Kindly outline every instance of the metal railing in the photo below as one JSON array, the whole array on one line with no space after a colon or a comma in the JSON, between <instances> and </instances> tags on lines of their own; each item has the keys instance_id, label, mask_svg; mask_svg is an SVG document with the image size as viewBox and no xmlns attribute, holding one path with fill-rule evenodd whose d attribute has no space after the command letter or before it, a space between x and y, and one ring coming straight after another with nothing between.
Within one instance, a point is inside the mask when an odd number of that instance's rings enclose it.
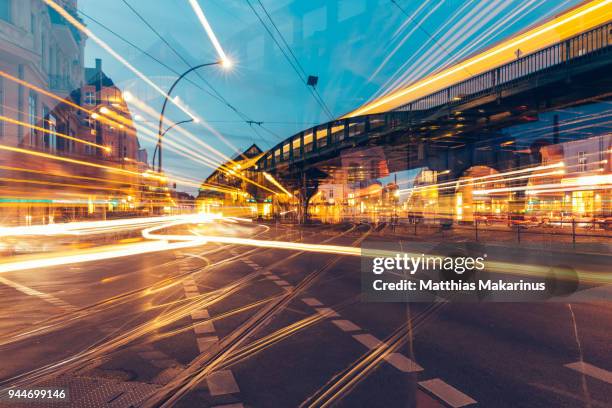
<instances>
[{"instance_id":1,"label":"metal railing","mask_svg":"<svg viewBox=\"0 0 612 408\"><path fill-rule=\"evenodd\" d=\"M609 52L612 41L612 22L601 26L528 55L518 58L514 61L475 76L406 104L390 112L336 120L300 132L278 144L264 155L257 165L260 169L271 170L278 164L308 159L320 150L335 149L342 143L352 143L363 136L372 137L399 128L408 120L413 112L422 112L453 103L457 104L511 87L518 81L526 79L533 75L545 73L549 70L557 68L563 64L571 64L591 55Z\"/></svg>"},{"instance_id":2,"label":"metal railing","mask_svg":"<svg viewBox=\"0 0 612 408\"><path fill-rule=\"evenodd\" d=\"M395 111L406 111L425 110L455 102L462 102L471 97L477 96L494 88L500 88L518 79L523 79L534 73L540 73L550 68L556 67L561 64L570 63L578 59L606 49L612 44L612 23L608 23L596 28L528 55L518 58L514 61L478 75L401 106Z\"/></svg>"}]
</instances>

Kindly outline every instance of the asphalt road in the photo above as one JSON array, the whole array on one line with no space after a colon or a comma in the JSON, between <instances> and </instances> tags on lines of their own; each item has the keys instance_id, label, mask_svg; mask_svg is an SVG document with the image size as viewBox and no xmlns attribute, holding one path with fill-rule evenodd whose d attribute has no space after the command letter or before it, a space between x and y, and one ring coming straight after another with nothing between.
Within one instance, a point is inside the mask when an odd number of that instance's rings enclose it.
<instances>
[{"instance_id":1,"label":"asphalt road","mask_svg":"<svg viewBox=\"0 0 612 408\"><path fill-rule=\"evenodd\" d=\"M69 403L36 402L27 406L122 407L134 406L241 407L345 406L350 407L612 407L612 303L608 301L569 303L565 302L507 303L368 303L360 301L360 258L233 245L207 244L197 247L40 269L0 274L0 379L3 388L62 387L69 389ZM367 225L306 227L229 224L198 229L202 234L219 233L262 239L358 246L362 239L386 239ZM608 256L565 252L554 255L555 261L587 267L599 275L610 276ZM519 263L528 261L504 247L496 255ZM418 237L406 238L406 244L418 243ZM16 406L4 398L0 406ZM612 293L608 284L597 288Z\"/></svg>"}]
</instances>

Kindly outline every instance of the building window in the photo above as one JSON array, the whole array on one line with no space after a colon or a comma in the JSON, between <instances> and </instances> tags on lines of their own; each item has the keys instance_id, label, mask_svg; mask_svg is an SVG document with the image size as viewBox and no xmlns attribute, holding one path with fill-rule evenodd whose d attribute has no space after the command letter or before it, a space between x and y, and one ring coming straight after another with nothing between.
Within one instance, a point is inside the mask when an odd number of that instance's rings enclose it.
<instances>
[{"instance_id":1,"label":"building window","mask_svg":"<svg viewBox=\"0 0 612 408\"><path fill-rule=\"evenodd\" d=\"M583 172L587 171L587 161L586 152L579 152L578 155L578 162L579 172Z\"/></svg>"},{"instance_id":2,"label":"building window","mask_svg":"<svg viewBox=\"0 0 612 408\"><path fill-rule=\"evenodd\" d=\"M24 109L25 111L24 102L24 86L20 84L18 86L18 111L17 115L20 122L24 122ZM17 128L17 140L19 145L23 144L24 140L24 127L20 125ZM20 80L24 80L24 70L23 65L20 64L18 67L18 76Z\"/></svg>"},{"instance_id":3,"label":"building window","mask_svg":"<svg viewBox=\"0 0 612 408\"><path fill-rule=\"evenodd\" d=\"M51 152L55 152L58 147L56 130L57 122L55 117L50 113L48 108L44 107L43 109L43 113L45 121L45 127L49 132L44 135L45 147L47 149Z\"/></svg>"},{"instance_id":4,"label":"building window","mask_svg":"<svg viewBox=\"0 0 612 408\"><path fill-rule=\"evenodd\" d=\"M94 105L95 103L95 93L90 91L87 91L85 94L84 103L87 105Z\"/></svg>"},{"instance_id":5,"label":"building window","mask_svg":"<svg viewBox=\"0 0 612 408\"><path fill-rule=\"evenodd\" d=\"M28 111L30 130L30 145L36 145L36 131L33 126L36 126L37 116L37 94L31 91L28 98Z\"/></svg>"},{"instance_id":6,"label":"building window","mask_svg":"<svg viewBox=\"0 0 612 408\"><path fill-rule=\"evenodd\" d=\"M45 35L41 35L41 65L44 70L46 70L47 65L46 62L46 40L44 36Z\"/></svg>"},{"instance_id":7,"label":"building window","mask_svg":"<svg viewBox=\"0 0 612 408\"><path fill-rule=\"evenodd\" d=\"M1 19L8 22L12 22L12 0L0 0L0 19Z\"/></svg>"}]
</instances>

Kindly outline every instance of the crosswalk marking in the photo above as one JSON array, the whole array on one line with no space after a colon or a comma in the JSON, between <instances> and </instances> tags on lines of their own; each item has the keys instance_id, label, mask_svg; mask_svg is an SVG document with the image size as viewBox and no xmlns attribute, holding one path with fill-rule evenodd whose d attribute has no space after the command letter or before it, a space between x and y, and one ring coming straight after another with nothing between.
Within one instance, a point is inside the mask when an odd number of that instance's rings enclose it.
<instances>
[{"instance_id":1,"label":"crosswalk marking","mask_svg":"<svg viewBox=\"0 0 612 408\"><path fill-rule=\"evenodd\" d=\"M334 324L342 330L346 332L355 331L359 331L362 329L361 328L352 322L348 320L333 320L332 323Z\"/></svg>"},{"instance_id":2,"label":"crosswalk marking","mask_svg":"<svg viewBox=\"0 0 612 408\"><path fill-rule=\"evenodd\" d=\"M241 392L232 373L230 370L222 370L211 373L206 379L209 389L210 394L213 396L223 395Z\"/></svg>"},{"instance_id":3,"label":"crosswalk marking","mask_svg":"<svg viewBox=\"0 0 612 408\"><path fill-rule=\"evenodd\" d=\"M326 316L327 317L338 317L340 316L337 312L330 308L326 307L321 307L319 308L315 308L316 311L321 314Z\"/></svg>"},{"instance_id":4,"label":"crosswalk marking","mask_svg":"<svg viewBox=\"0 0 612 408\"><path fill-rule=\"evenodd\" d=\"M385 357L385 360L390 364L399 370L403 372L417 372L425 370L416 363L402 354L400 353L392 353Z\"/></svg>"},{"instance_id":5,"label":"crosswalk marking","mask_svg":"<svg viewBox=\"0 0 612 408\"><path fill-rule=\"evenodd\" d=\"M290 283L284 280L278 280L276 281L275 282L275 283L281 286L290 286Z\"/></svg>"},{"instance_id":6,"label":"crosswalk marking","mask_svg":"<svg viewBox=\"0 0 612 408\"><path fill-rule=\"evenodd\" d=\"M196 339L197 341L199 351L202 353L209 349L211 346L218 342L218 337L214 336L208 336L206 337L199 337Z\"/></svg>"},{"instance_id":7,"label":"crosswalk marking","mask_svg":"<svg viewBox=\"0 0 612 408\"><path fill-rule=\"evenodd\" d=\"M17 290L27 295L37 297L45 301L65 310L70 311L74 310L77 308L54 296L34 289L2 277L0 277L0 282Z\"/></svg>"},{"instance_id":8,"label":"crosswalk marking","mask_svg":"<svg viewBox=\"0 0 612 408\"><path fill-rule=\"evenodd\" d=\"M589 376L608 383L612 385L612 372L595 366L591 364L581 361L573 363L565 364L565 367L569 368L582 373Z\"/></svg>"},{"instance_id":9,"label":"crosswalk marking","mask_svg":"<svg viewBox=\"0 0 612 408\"><path fill-rule=\"evenodd\" d=\"M191 313L191 316L193 320L199 320L211 318L207 310L196 310Z\"/></svg>"},{"instance_id":10,"label":"crosswalk marking","mask_svg":"<svg viewBox=\"0 0 612 408\"><path fill-rule=\"evenodd\" d=\"M458 408L473 404L478 402L437 377L433 379L419 382L419 385L439 398L449 405L454 408Z\"/></svg>"},{"instance_id":11,"label":"crosswalk marking","mask_svg":"<svg viewBox=\"0 0 612 408\"><path fill-rule=\"evenodd\" d=\"M370 349L373 349L379 346L379 345L383 342L371 334L365 333L366 334L361 334L353 335L353 339L354 338L361 343Z\"/></svg>"},{"instance_id":12,"label":"crosswalk marking","mask_svg":"<svg viewBox=\"0 0 612 408\"><path fill-rule=\"evenodd\" d=\"M207 334L214 333L215 329L213 323L209 321L198 323L194 326L194 332L197 334Z\"/></svg>"},{"instance_id":13,"label":"crosswalk marking","mask_svg":"<svg viewBox=\"0 0 612 408\"><path fill-rule=\"evenodd\" d=\"M303 302L309 306L313 307L316 306L323 306L323 303L318 300L319 299L313 298L301 298L302 302Z\"/></svg>"}]
</instances>

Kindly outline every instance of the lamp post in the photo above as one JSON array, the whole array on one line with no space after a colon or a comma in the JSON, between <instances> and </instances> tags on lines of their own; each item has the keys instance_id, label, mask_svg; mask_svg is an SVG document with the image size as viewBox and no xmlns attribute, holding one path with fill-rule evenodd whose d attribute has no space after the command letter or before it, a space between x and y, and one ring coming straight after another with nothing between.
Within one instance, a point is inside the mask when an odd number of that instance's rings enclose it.
<instances>
[{"instance_id":1,"label":"lamp post","mask_svg":"<svg viewBox=\"0 0 612 408\"><path fill-rule=\"evenodd\" d=\"M231 66L231 62L226 59L208 63L200 64L190 68L179 76L174 82L169 89L164 100L160 114L158 130L158 139L155 152L156 150L158 153L158 173L162 173L162 138L169 128L164 132L162 134L162 129L165 110L167 105L167 103L173 90L176 86L186 75L195 70L203 67L215 65L221 65L226 68L228 68Z\"/></svg>"},{"instance_id":2,"label":"lamp post","mask_svg":"<svg viewBox=\"0 0 612 408\"><path fill-rule=\"evenodd\" d=\"M154 150L152 163L154 168L155 160L155 158L157 154L158 150L158 146L159 148L161 144L161 138L163 138L167 132L174 128L175 127L182 124L192 122L195 120L191 118L186 120L176 122L164 130L159 137L160 139Z\"/></svg>"}]
</instances>

